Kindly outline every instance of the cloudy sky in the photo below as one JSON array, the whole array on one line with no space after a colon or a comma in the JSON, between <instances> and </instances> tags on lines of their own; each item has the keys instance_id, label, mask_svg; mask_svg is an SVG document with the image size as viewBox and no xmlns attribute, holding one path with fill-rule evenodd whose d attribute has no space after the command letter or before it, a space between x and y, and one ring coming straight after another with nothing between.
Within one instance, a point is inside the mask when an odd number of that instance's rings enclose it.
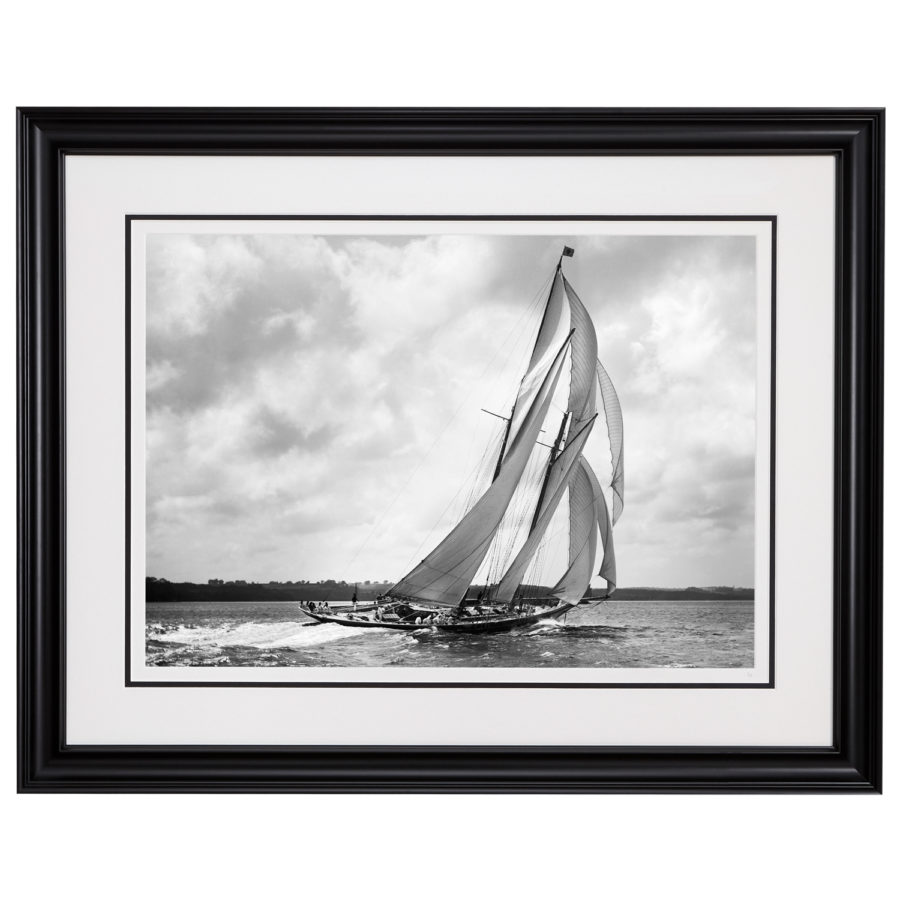
<instances>
[{"instance_id":1,"label":"cloudy sky","mask_svg":"<svg viewBox=\"0 0 900 900\"><path fill-rule=\"evenodd\" d=\"M625 510L615 532L620 586L752 585L755 433L755 239L751 237L662 237L441 235L408 237L158 234L147 238L147 573L172 580L395 580L426 554L463 511L470 479L502 424L480 409L508 410L537 329L547 286L563 243L577 248L564 270L594 319L601 359L618 389L625 421ZM586 451L603 482L609 479L606 430L597 426Z\"/></svg>"}]
</instances>

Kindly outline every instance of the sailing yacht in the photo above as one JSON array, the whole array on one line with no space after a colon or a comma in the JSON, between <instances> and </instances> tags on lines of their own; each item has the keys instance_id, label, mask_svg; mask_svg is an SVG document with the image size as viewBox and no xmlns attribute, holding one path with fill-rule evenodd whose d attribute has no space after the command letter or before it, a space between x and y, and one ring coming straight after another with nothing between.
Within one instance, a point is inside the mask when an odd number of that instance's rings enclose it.
<instances>
[{"instance_id":1,"label":"sailing yacht","mask_svg":"<svg viewBox=\"0 0 900 900\"><path fill-rule=\"evenodd\" d=\"M504 418L505 426L490 485L434 549L376 601L374 608L339 611L313 605L302 607L311 619L350 627L413 630L424 628L463 633L507 630L562 616L580 604L607 598L615 589L617 575L612 530L622 512L624 501L623 419L614 385L597 357L597 336L589 314L563 272L563 260L574 255L574 249L565 246L553 274L536 340L509 416ZM530 522L503 574L481 588L476 597L469 596L477 574L509 525L514 495L520 498L530 460L538 446L549 449L531 509ZM546 595L529 596L523 581L547 537L548 527L559 509L568 506L568 553L566 570ZM583 450L599 418L598 395L609 439L609 490L613 506L611 513L600 481ZM540 440L557 392L568 374L568 393L563 416L551 447ZM606 580L608 592L602 597L591 597L590 583L600 548L603 552L598 574Z\"/></svg>"}]
</instances>

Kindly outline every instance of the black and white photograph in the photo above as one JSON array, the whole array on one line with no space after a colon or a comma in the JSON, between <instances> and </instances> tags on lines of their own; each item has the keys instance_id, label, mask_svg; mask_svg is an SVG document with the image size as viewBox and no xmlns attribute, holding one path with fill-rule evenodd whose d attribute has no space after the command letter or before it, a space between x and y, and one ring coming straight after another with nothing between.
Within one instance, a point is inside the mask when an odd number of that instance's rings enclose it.
<instances>
[{"instance_id":1,"label":"black and white photograph","mask_svg":"<svg viewBox=\"0 0 900 900\"><path fill-rule=\"evenodd\" d=\"M729 9L705 0L676 4L363 4L62 3L9 5L3 59L8 104L6 249L7 300L7 592L17 685L6 718L20 796L10 800L7 877L15 897L242 897L299 888L308 897L547 900L603 893L672 900L781 895L880 897L891 882L898 803L882 779L898 758L897 666L883 660L900 573L883 552L900 542L900 403L899 321L887 304L885 215L899 143L886 137L897 52L885 5L760 2Z\"/></svg>"},{"instance_id":2,"label":"black and white photograph","mask_svg":"<svg viewBox=\"0 0 900 900\"><path fill-rule=\"evenodd\" d=\"M477 222L403 234L405 223L345 223L345 233L298 232L296 221L269 232L252 222L204 223L203 229L146 221L139 267L146 297L132 344L143 339L144 448L144 559L134 558L133 582L143 591L144 662L148 669L392 670L439 669L608 672L714 670L739 675L757 665L767 553L757 529L769 511L759 506L760 420L770 412L760 397L758 296L772 302L758 261L769 253L768 221L761 233L729 223L644 223L562 232L502 233L503 222L479 234Z\"/></svg>"}]
</instances>

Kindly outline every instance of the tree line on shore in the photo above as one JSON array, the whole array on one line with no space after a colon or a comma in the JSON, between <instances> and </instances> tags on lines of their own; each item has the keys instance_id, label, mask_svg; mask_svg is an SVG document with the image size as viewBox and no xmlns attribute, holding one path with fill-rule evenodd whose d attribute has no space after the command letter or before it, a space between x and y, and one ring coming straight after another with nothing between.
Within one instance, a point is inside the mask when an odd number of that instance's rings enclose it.
<instances>
[{"instance_id":1,"label":"tree line on shore","mask_svg":"<svg viewBox=\"0 0 900 900\"><path fill-rule=\"evenodd\" d=\"M275 601L340 603L351 601L355 590L360 602L368 602L391 587L392 582L361 582L357 584L333 580L259 583L239 580L231 581L212 579L205 583L172 582L163 578L146 577L146 602L271 602ZM713 587L689 587L680 589L645 587L620 587L613 596L617 601L638 600L670 601L753 600L753 588L717 586ZM534 596L540 596L550 592L549 586L526 586L525 592ZM473 585L468 596L476 596L481 589L480 585Z\"/></svg>"}]
</instances>

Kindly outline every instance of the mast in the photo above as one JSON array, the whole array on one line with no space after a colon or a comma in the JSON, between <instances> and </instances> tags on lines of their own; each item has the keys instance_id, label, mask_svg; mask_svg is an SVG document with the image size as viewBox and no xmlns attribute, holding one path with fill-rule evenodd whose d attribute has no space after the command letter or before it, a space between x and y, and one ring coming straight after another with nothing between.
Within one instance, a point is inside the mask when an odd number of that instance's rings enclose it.
<instances>
[{"instance_id":1,"label":"mast","mask_svg":"<svg viewBox=\"0 0 900 900\"><path fill-rule=\"evenodd\" d=\"M573 418L572 405L570 396L569 408L563 417L558 434L552 448L529 531L533 531L541 514L553 467L558 457L566 431ZM574 256L574 249L565 244L557 263L555 279L562 278L565 286L565 280L561 270L563 258ZM574 335L576 329L573 328L569 335ZM571 309L571 300L569 302Z\"/></svg>"},{"instance_id":2,"label":"mast","mask_svg":"<svg viewBox=\"0 0 900 900\"><path fill-rule=\"evenodd\" d=\"M561 256L553 276L545 303L541 321L537 332L537 336L535 342L535 348L537 347L541 333L545 325L556 279L559 275L561 271L561 262L562 258Z\"/></svg>"},{"instance_id":3,"label":"mast","mask_svg":"<svg viewBox=\"0 0 900 900\"><path fill-rule=\"evenodd\" d=\"M502 463L506 449L513 419L515 412L516 404L514 403L511 409L509 418L506 421L506 425L497 461L492 480L492 482L496 480L500 473Z\"/></svg>"},{"instance_id":4,"label":"mast","mask_svg":"<svg viewBox=\"0 0 900 900\"><path fill-rule=\"evenodd\" d=\"M563 441L567 426L571 419L571 412L566 412L561 422L559 431L551 449L549 460L545 473L529 532L533 531L540 516L550 478L551 472L554 465L559 456L560 449Z\"/></svg>"}]
</instances>

